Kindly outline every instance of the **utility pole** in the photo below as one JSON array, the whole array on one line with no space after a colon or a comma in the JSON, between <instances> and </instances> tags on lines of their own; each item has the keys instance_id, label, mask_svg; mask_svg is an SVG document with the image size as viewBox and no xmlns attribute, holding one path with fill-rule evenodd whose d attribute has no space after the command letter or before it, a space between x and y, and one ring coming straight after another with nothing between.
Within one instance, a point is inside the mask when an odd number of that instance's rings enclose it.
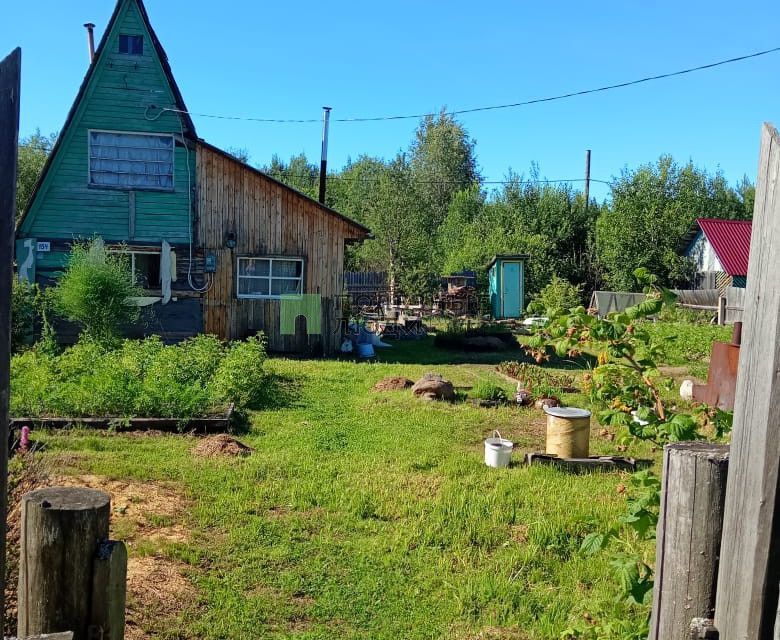
<instances>
[{"instance_id":1,"label":"utility pole","mask_svg":"<svg viewBox=\"0 0 780 640\"><path fill-rule=\"evenodd\" d=\"M10 55L0 62L0 611L4 611L5 599L7 506L7 486L8 464L10 368L11 350L11 300L13 273L14 232L20 100L21 51L18 47Z\"/></svg>"},{"instance_id":2,"label":"utility pole","mask_svg":"<svg viewBox=\"0 0 780 640\"><path fill-rule=\"evenodd\" d=\"M589 148L586 152L585 175L585 186L584 190L585 204L585 213L588 214L589 204L590 176L591 155L591 151Z\"/></svg>"},{"instance_id":3,"label":"utility pole","mask_svg":"<svg viewBox=\"0 0 780 640\"><path fill-rule=\"evenodd\" d=\"M323 123L322 144L319 189L319 203L325 204L326 189L327 167L328 139L330 113L331 109L330 107L323 107Z\"/></svg>"}]
</instances>

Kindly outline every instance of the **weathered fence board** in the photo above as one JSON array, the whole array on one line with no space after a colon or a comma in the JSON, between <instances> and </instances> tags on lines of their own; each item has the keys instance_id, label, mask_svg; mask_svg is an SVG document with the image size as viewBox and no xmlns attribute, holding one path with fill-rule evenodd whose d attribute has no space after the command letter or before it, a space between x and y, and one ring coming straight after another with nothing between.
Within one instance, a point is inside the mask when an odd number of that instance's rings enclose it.
<instances>
[{"instance_id":1,"label":"weathered fence board","mask_svg":"<svg viewBox=\"0 0 780 640\"><path fill-rule=\"evenodd\" d=\"M5 549L7 501L7 467L8 453L10 365L11 339L11 293L13 274L14 229L20 96L21 50L17 48L0 63L0 611L4 611L5 599L6 553Z\"/></svg>"},{"instance_id":2,"label":"weathered fence board","mask_svg":"<svg viewBox=\"0 0 780 640\"><path fill-rule=\"evenodd\" d=\"M780 137L774 127L765 123L762 134L753 226L763 232L752 235L743 320L744 330L737 383L731 453L715 617L715 624L723 640L765 640L773 638L778 604L778 581L780 577L780 519L777 511L780 456L780 287L780 183Z\"/></svg>"}]
</instances>

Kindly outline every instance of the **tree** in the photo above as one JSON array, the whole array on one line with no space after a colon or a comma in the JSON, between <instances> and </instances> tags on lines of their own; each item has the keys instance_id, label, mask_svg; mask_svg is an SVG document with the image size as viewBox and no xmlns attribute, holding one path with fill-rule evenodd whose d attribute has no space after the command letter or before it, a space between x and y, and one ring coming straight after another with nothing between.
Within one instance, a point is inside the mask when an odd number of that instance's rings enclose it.
<instances>
[{"instance_id":1,"label":"tree","mask_svg":"<svg viewBox=\"0 0 780 640\"><path fill-rule=\"evenodd\" d=\"M611 205L601 212L597 225L596 249L607 285L616 290L632 290L635 286L633 271L643 266L659 277L659 283L665 286L681 285L689 281L692 274L692 263L681 255L682 242L697 217L749 218L752 213L753 189L749 182L743 181L738 190L731 189L721 174L711 175L689 163L681 167L669 156L661 156L656 163L644 165L633 171L626 169L611 185Z\"/></svg>"},{"instance_id":2,"label":"tree","mask_svg":"<svg viewBox=\"0 0 780 640\"><path fill-rule=\"evenodd\" d=\"M365 203L366 222L373 234L373 239L366 241L361 248L360 255L364 265L371 267L387 270L391 289L391 299L395 294L395 287L404 270L414 268L426 263L426 255L430 254L431 242L421 225L423 218L422 211L412 184L410 168L403 156L399 155L385 167L374 182L372 192Z\"/></svg>"},{"instance_id":3,"label":"tree","mask_svg":"<svg viewBox=\"0 0 780 640\"><path fill-rule=\"evenodd\" d=\"M465 128L443 109L438 116L426 116L417 129L410 150L411 157L410 164L411 174L424 211L427 215L425 231L432 233L445 219L451 203L456 193L480 181L475 155L475 141L471 139Z\"/></svg>"},{"instance_id":4,"label":"tree","mask_svg":"<svg viewBox=\"0 0 780 640\"><path fill-rule=\"evenodd\" d=\"M251 159L250 153L248 149L243 147L227 147L226 152L237 160L245 164L249 164Z\"/></svg>"},{"instance_id":5,"label":"tree","mask_svg":"<svg viewBox=\"0 0 780 640\"><path fill-rule=\"evenodd\" d=\"M129 261L125 255L107 250L102 240L98 238L86 244L75 244L72 249L67 266L52 294L55 310L67 319L80 325L87 336L97 341L110 344L116 341L125 326L137 322L140 314L132 299L143 293L133 280Z\"/></svg>"},{"instance_id":6,"label":"tree","mask_svg":"<svg viewBox=\"0 0 780 640\"><path fill-rule=\"evenodd\" d=\"M319 167L309 162L305 154L301 154L292 157L287 164L276 155L273 156L270 165L262 168L262 172L313 198L318 198L319 182Z\"/></svg>"},{"instance_id":7,"label":"tree","mask_svg":"<svg viewBox=\"0 0 780 640\"><path fill-rule=\"evenodd\" d=\"M16 219L18 220L24 211L33 193L49 154L57 138L57 134L43 136L38 128L35 133L21 140L18 151L18 165L16 203Z\"/></svg>"}]
</instances>

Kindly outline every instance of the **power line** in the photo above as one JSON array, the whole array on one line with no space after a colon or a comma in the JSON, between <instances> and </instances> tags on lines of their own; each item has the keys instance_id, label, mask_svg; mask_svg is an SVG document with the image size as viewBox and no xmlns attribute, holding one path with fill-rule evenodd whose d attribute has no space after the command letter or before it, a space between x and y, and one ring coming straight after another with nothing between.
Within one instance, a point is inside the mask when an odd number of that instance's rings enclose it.
<instances>
[{"instance_id":1,"label":"power line","mask_svg":"<svg viewBox=\"0 0 780 640\"><path fill-rule=\"evenodd\" d=\"M523 180L452 180L440 179L429 180L409 179L408 183L419 184L450 184L469 185L473 184L484 185L510 185L515 184L522 185L570 183L585 182L586 178L573 178L571 179L545 179ZM377 182L385 178L380 176L344 176L337 174L328 174L328 180L332 179L356 182ZM281 175L283 179L307 179L316 182L319 178L319 173L293 174L282 171ZM589 181L609 185L609 181L591 178ZM269 175L275 177L272 173L262 170Z\"/></svg>"},{"instance_id":2,"label":"power line","mask_svg":"<svg viewBox=\"0 0 780 640\"><path fill-rule=\"evenodd\" d=\"M780 46L710 63L671 72L639 78L634 80L551 96L504 104L485 106L448 111L443 112L449 115L458 115L520 107L536 104L555 101L628 87L658 80L679 76L780 52ZM264 118L197 113L171 108L162 108L158 116L165 112L185 113L192 116L217 119L247 121L263 123L297 124L312 123L321 123L321 118L309 119L296 119ZM387 121L413 119L439 115L437 112L384 116L341 118L335 118L331 121L346 123Z\"/></svg>"}]
</instances>

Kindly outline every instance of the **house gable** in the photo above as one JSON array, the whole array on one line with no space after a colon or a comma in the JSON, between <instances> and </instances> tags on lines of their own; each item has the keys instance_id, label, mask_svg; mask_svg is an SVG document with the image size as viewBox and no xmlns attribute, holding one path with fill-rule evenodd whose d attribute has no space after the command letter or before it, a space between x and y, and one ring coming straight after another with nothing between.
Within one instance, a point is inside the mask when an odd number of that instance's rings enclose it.
<instances>
[{"instance_id":1,"label":"house gable","mask_svg":"<svg viewBox=\"0 0 780 640\"><path fill-rule=\"evenodd\" d=\"M142 0L119 0L116 8L37 188L18 229L18 237L42 240L69 240L99 235L108 241L158 243L166 240L171 243L188 243L191 231L191 195L194 184L195 151L183 145L196 136L189 116L162 109L186 110L169 68L166 56L150 24ZM164 191L89 186L89 131L107 131L168 134L175 136L173 190ZM139 55L120 52L120 35L142 36L143 52ZM53 253L39 256L39 266L59 266L64 256Z\"/></svg>"},{"instance_id":2,"label":"house gable","mask_svg":"<svg viewBox=\"0 0 780 640\"><path fill-rule=\"evenodd\" d=\"M703 232L699 231L686 252L686 256L692 259L695 265L695 269L697 273L710 272L723 272L725 271L711 243Z\"/></svg>"}]
</instances>

